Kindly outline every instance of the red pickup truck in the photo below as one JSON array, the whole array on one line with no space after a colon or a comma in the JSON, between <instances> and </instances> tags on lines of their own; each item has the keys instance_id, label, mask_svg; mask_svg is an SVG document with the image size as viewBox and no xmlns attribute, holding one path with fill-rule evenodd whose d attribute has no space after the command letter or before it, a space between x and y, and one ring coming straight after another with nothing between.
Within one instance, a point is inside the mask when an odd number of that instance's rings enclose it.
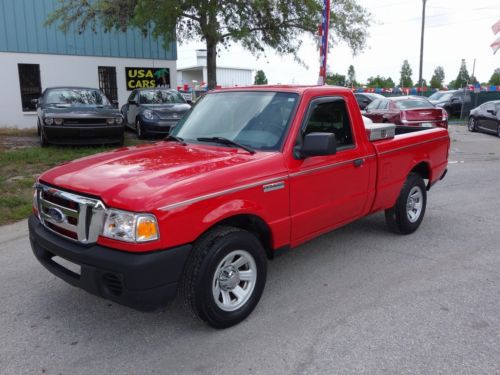
<instances>
[{"instance_id":1,"label":"red pickup truck","mask_svg":"<svg viewBox=\"0 0 500 375\"><path fill-rule=\"evenodd\" d=\"M386 128L382 125L364 125L358 105L350 90L334 87L262 86L219 90L209 93L194 106L164 141L119 149L84 158L54 168L40 175L34 194L33 214L29 220L30 240L35 256L48 270L71 284L108 299L140 310L151 310L167 303L179 292L196 315L216 328L228 327L245 319L259 302L266 280L267 260L281 252L369 214L384 210L390 228L405 235L416 231L424 217L427 190L445 175L450 142L447 130L442 128L423 129L406 127Z\"/></svg>"}]
</instances>

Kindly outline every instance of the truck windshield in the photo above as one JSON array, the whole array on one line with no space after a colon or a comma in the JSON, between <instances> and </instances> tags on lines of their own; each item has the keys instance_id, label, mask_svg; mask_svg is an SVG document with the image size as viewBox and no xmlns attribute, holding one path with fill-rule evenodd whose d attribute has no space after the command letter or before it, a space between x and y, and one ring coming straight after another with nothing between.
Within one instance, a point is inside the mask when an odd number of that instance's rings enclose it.
<instances>
[{"instance_id":1,"label":"truck windshield","mask_svg":"<svg viewBox=\"0 0 500 375\"><path fill-rule=\"evenodd\" d=\"M243 91L233 92L216 92L208 94L200 100L172 131L172 135L179 137L188 142L200 142L198 138L221 137L249 147L254 150L271 151L279 150L284 138L294 109L298 101L298 95L294 93L273 92Z\"/></svg>"}]
</instances>

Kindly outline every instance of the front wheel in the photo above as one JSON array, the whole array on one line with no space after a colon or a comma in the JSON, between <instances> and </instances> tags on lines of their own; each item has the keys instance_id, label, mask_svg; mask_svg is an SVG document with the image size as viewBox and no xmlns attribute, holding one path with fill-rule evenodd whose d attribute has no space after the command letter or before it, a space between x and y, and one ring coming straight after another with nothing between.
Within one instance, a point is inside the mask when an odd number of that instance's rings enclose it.
<instances>
[{"instance_id":1,"label":"front wheel","mask_svg":"<svg viewBox=\"0 0 500 375\"><path fill-rule=\"evenodd\" d=\"M46 147L48 146L48 142L45 135L43 131L43 127L40 127L39 131L39 135L40 145L42 147Z\"/></svg>"},{"instance_id":2,"label":"front wheel","mask_svg":"<svg viewBox=\"0 0 500 375\"><path fill-rule=\"evenodd\" d=\"M426 190L424 181L420 175L415 173L410 173L403 187L395 205L391 208L385 211L386 222L391 230L397 233L406 234L414 233L420 225L424 216L426 208Z\"/></svg>"},{"instance_id":3,"label":"front wheel","mask_svg":"<svg viewBox=\"0 0 500 375\"><path fill-rule=\"evenodd\" d=\"M215 328L226 328L234 325L245 319L253 310L259 301L265 285L267 270L267 260L261 243L255 236L246 230L230 227L219 227L202 236L195 244L188 260L182 281L181 291L186 305L191 309L194 314Z\"/></svg>"},{"instance_id":4,"label":"front wheel","mask_svg":"<svg viewBox=\"0 0 500 375\"><path fill-rule=\"evenodd\" d=\"M136 124L135 124L137 135L139 139L143 139L145 138L145 134L143 126L141 121L139 120L141 119L136 119Z\"/></svg>"},{"instance_id":5,"label":"front wheel","mask_svg":"<svg viewBox=\"0 0 500 375\"><path fill-rule=\"evenodd\" d=\"M468 130L471 132L475 132L476 130L476 126L474 117L470 117L468 123Z\"/></svg>"}]
</instances>

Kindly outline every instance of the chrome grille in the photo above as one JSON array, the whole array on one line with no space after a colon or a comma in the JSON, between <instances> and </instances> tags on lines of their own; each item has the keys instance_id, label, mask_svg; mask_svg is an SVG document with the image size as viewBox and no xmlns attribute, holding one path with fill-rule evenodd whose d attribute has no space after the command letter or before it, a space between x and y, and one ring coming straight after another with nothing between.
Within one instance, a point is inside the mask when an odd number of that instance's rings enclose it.
<instances>
[{"instance_id":1,"label":"chrome grille","mask_svg":"<svg viewBox=\"0 0 500 375\"><path fill-rule=\"evenodd\" d=\"M105 211L105 205L99 200L78 195L64 191L41 184L36 185L38 210L40 214L40 220L45 227L63 237L86 244L95 243L102 229Z\"/></svg>"}]
</instances>

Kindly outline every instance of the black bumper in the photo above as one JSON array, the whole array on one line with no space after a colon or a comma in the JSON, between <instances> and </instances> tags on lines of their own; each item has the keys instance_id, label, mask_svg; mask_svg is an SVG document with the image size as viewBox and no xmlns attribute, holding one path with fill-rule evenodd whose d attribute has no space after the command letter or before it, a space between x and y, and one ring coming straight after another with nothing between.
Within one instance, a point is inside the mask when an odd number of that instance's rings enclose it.
<instances>
[{"instance_id":1,"label":"black bumper","mask_svg":"<svg viewBox=\"0 0 500 375\"><path fill-rule=\"evenodd\" d=\"M155 134L168 135L171 129L176 126L178 120L155 120L151 121L141 117L141 121L143 129L146 134Z\"/></svg>"},{"instance_id":2,"label":"black bumper","mask_svg":"<svg viewBox=\"0 0 500 375\"><path fill-rule=\"evenodd\" d=\"M55 275L72 285L83 289L91 293L138 310L149 311L164 305L175 298L178 286L186 260L191 250L191 244L166 250L144 253L131 253L115 250L97 245L87 246L75 243L60 237L46 229L35 216L31 216L29 220L29 232L31 247L36 257L42 265ZM54 255L81 266L81 272L78 274L64 267L53 260Z\"/></svg>"},{"instance_id":3,"label":"black bumper","mask_svg":"<svg viewBox=\"0 0 500 375\"><path fill-rule=\"evenodd\" d=\"M66 125L59 126L51 125L43 125L43 132L47 141L54 144L95 144L116 143L120 143L123 141L124 131L124 125L80 125L82 126Z\"/></svg>"}]
</instances>

